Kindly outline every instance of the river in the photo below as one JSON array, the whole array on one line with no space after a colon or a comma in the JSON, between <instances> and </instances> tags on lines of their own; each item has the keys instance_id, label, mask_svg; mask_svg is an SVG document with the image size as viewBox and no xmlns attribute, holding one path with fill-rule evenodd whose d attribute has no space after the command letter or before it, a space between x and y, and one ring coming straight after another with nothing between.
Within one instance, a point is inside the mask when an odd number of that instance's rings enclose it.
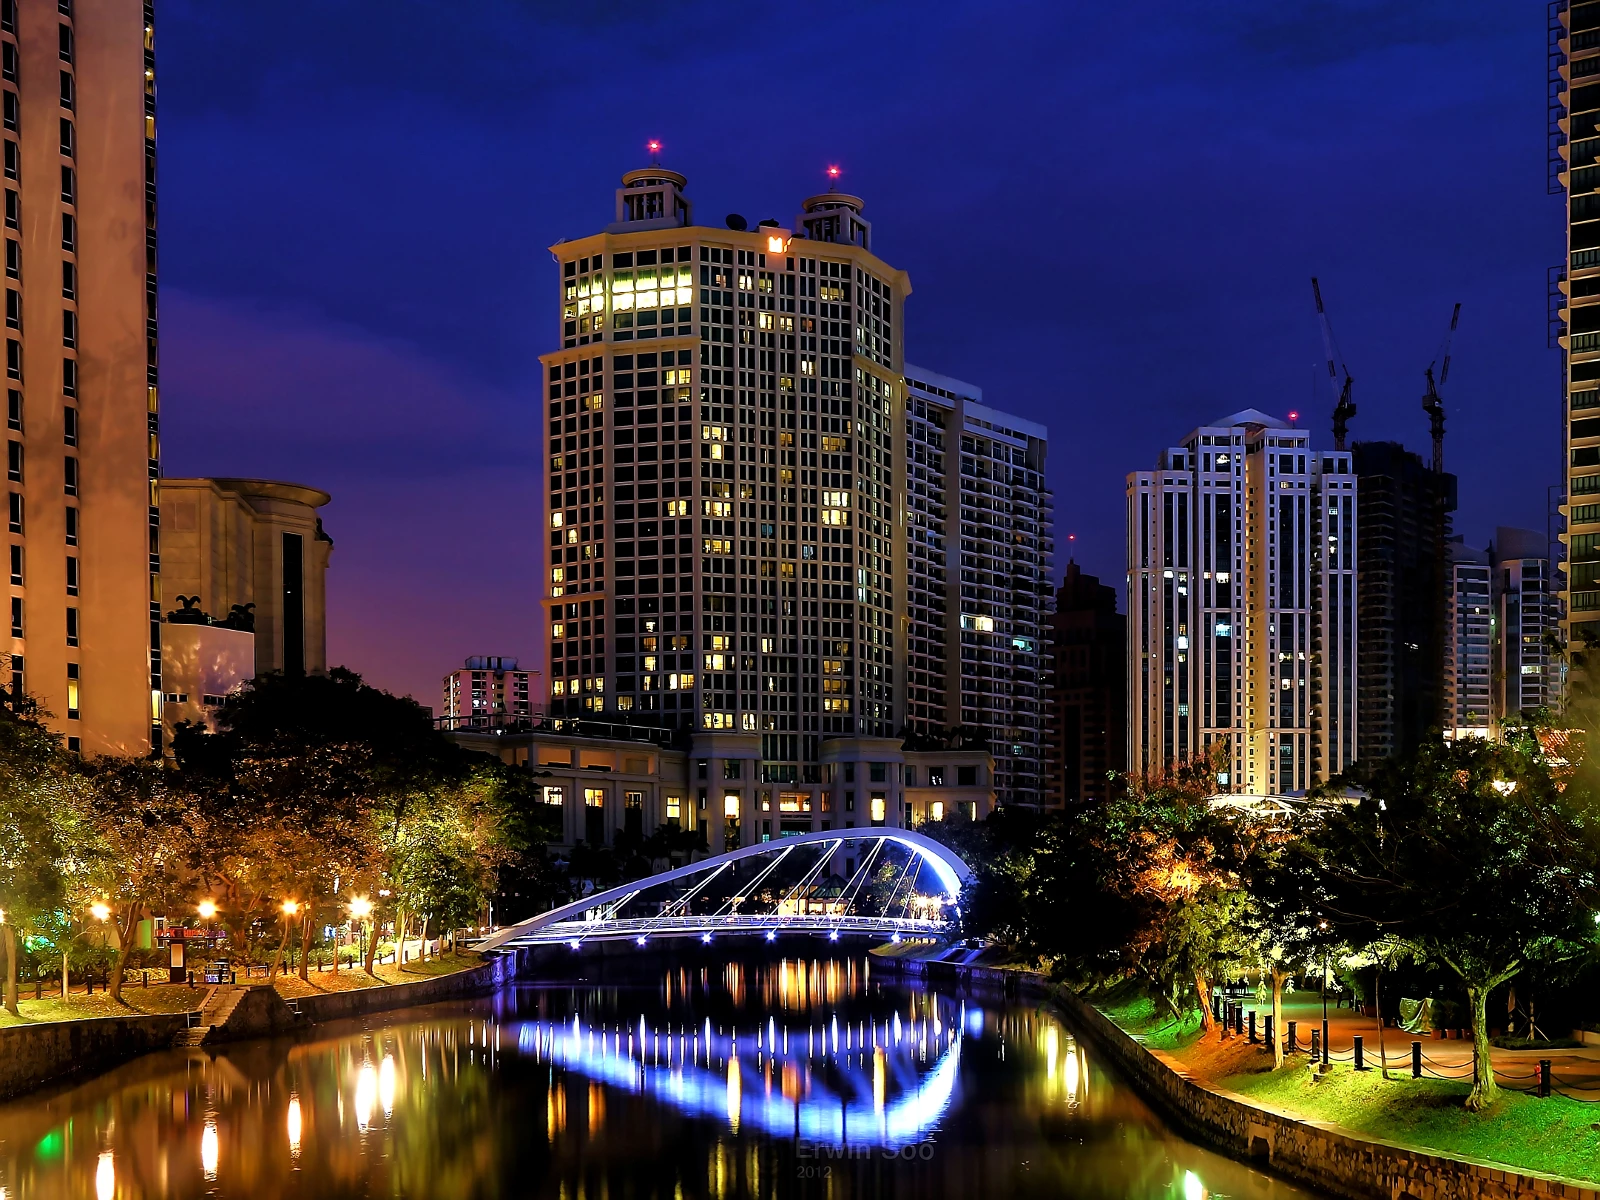
<instances>
[{"instance_id":1,"label":"river","mask_svg":"<svg viewBox=\"0 0 1600 1200\"><path fill-rule=\"evenodd\" d=\"M628 1197L1014 1197L1309 1200L1313 1194L1201 1148L1171 1131L1069 1028L1031 1006L947 987L908 985L861 958L701 962L635 973L631 979L516 987L485 999L437 1004L319 1027L304 1036L145 1056L89 1081L0 1105L0 1200L409 1197L418 1200L549 1196L569 1200L623 1200Z\"/></svg>"}]
</instances>

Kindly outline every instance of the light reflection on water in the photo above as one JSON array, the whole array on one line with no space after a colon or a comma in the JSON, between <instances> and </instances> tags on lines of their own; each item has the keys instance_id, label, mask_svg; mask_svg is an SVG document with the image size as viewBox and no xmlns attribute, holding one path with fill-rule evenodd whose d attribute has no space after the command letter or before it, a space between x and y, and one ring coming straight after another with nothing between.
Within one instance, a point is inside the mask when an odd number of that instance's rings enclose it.
<instances>
[{"instance_id":1,"label":"light reflection on water","mask_svg":"<svg viewBox=\"0 0 1600 1200\"><path fill-rule=\"evenodd\" d=\"M575 1200L617 1196L907 1196L1056 1195L1194 1200L1244 1195L1281 1200L1306 1194L1195 1147L1172 1134L1053 1017L991 997L887 983L859 959L694 965L656 974L646 983L519 987L481 1001L442 1004L320 1028L308 1040L281 1039L145 1057L85 1084L0 1106L0 1200L111 1200L379 1196L433 1198L559 1195Z\"/></svg>"}]
</instances>

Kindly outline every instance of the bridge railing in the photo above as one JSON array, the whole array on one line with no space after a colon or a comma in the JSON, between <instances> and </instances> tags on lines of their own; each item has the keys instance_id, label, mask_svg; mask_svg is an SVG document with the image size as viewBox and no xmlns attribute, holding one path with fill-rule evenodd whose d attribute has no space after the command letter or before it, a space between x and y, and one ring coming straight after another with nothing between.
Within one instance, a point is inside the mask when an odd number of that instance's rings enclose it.
<instances>
[{"instance_id":1,"label":"bridge railing","mask_svg":"<svg viewBox=\"0 0 1600 1200\"><path fill-rule=\"evenodd\" d=\"M508 941L508 945L556 944L600 940L634 940L667 937L734 934L776 935L789 932L862 935L885 938L900 936L940 936L950 932L945 922L911 918L832 916L818 914L807 916L782 916L658 917L586 921L578 920L557 922Z\"/></svg>"}]
</instances>

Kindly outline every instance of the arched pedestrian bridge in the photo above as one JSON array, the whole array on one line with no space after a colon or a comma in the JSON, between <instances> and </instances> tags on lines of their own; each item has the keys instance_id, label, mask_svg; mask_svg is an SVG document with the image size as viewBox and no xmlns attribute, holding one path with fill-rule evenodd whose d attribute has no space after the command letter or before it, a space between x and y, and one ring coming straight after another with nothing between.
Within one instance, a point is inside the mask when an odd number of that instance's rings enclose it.
<instances>
[{"instance_id":1,"label":"arched pedestrian bridge","mask_svg":"<svg viewBox=\"0 0 1600 1200\"><path fill-rule=\"evenodd\" d=\"M644 947L656 939L695 937L706 943L724 936L758 937L774 942L785 934L898 941L910 937L947 937L955 927L961 886L971 877L970 868L950 849L922 835L902 829L870 827L808 833L756 844L585 897L503 930L480 943L477 949L490 951L566 943L576 949L595 941L632 941Z\"/></svg>"}]
</instances>

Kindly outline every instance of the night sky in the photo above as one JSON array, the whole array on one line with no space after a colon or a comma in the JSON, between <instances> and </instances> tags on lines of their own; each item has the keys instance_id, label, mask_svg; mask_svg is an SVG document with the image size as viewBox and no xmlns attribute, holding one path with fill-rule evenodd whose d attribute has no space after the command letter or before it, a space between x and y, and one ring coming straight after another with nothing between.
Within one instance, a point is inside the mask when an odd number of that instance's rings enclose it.
<instances>
[{"instance_id":1,"label":"night sky","mask_svg":"<svg viewBox=\"0 0 1600 1200\"><path fill-rule=\"evenodd\" d=\"M358 0L265 4L164 0L158 7L164 469L171 475L246 475L293 480L332 492L329 659L437 707L439 678L469 653L540 658L540 354L558 346L556 275L547 246L609 223L619 173L647 163L644 141L659 137L665 165L686 173L698 223L720 227L727 212L790 223L831 162L866 203L878 255L910 272L906 360L980 385L988 403L1050 426L1059 574L1069 555L1120 587L1123 480L1197 425L1247 406L1301 417L1332 445L1309 276L1319 275L1360 408L1352 438L1396 438L1427 454L1422 377L1458 299L1464 305L1448 388L1447 466L1462 476L1457 530L1481 546L1498 523L1545 528L1546 489L1560 473L1558 354L1546 348L1546 267L1561 260L1561 201L1546 194L1545 5L1391 0L1118 5L955 3L767 4Z\"/></svg>"}]
</instances>

